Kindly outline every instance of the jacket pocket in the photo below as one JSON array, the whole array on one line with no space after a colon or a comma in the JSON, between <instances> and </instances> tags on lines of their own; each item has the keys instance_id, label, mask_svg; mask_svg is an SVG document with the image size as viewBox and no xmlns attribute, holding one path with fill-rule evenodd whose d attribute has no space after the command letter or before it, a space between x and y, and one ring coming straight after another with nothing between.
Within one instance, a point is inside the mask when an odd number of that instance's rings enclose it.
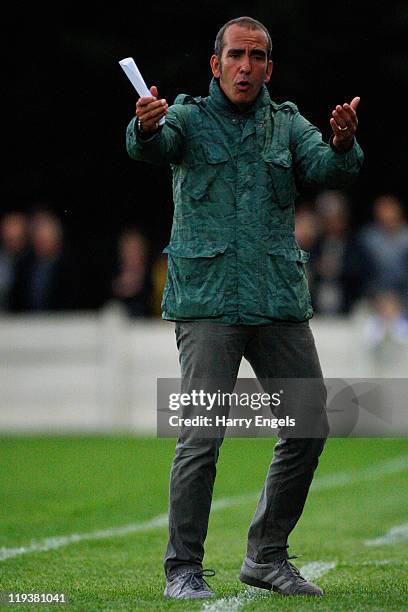
<instances>
[{"instance_id":1,"label":"jacket pocket","mask_svg":"<svg viewBox=\"0 0 408 612\"><path fill-rule=\"evenodd\" d=\"M211 146L207 144L200 144L200 154L194 164L189 167L181 183L181 189L193 199L198 200L202 200L209 190L214 180L224 167L229 158L228 153L225 149L217 145Z\"/></svg>"},{"instance_id":2,"label":"jacket pocket","mask_svg":"<svg viewBox=\"0 0 408 612\"><path fill-rule=\"evenodd\" d=\"M162 253L168 253L168 275L162 303L162 307L167 317L186 319L213 317L222 315L225 304L225 288L227 276L227 243L217 243L201 242L197 241L191 242L169 244Z\"/></svg>"},{"instance_id":3,"label":"jacket pocket","mask_svg":"<svg viewBox=\"0 0 408 612\"><path fill-rule=\"evenodd\" d=\"M287 320L304 320L310 318L313 314L305 265L309 258L309 254L297 247L285 246L272 244L267 246L267 278L266 299L267 309L273 312L274 317Z\"/></svg>"},{"instance_id":4,"label":"jacket pocket","mask_svg":"<svg viewBox=\"0 0 408 612\"><path fill-rule=\"evenodd\" d=\"M297 193L294 174L293 161L291 152L287 149L276 150L272 149L264 156L264 160L267 164L268 170L272 181L273 199L278 203L280 207L285 208L293 203Z\"/></svg>"}]
</instances>

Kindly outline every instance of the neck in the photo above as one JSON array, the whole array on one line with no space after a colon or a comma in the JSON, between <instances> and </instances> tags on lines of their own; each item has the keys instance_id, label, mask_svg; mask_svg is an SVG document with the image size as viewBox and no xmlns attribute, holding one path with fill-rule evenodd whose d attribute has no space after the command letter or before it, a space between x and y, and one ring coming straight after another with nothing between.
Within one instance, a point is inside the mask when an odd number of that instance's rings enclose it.
<instances>
[{"instance_id":1,"label":"neck","mask_svg":"<svg viewBox=\"0 0 408 612\"><path fill-rule=\"evenodd\" d=\"M246 112L251 108L258 98L262 90L259 93L257 97L254 101L249 104L236 104L230 100L223 90L222 86L221 86L219 78L215 78L215 80L221 92L224 97L228 102L233 109L233 110L239 114L242 114Z\"/></svg>"}]
</instances>

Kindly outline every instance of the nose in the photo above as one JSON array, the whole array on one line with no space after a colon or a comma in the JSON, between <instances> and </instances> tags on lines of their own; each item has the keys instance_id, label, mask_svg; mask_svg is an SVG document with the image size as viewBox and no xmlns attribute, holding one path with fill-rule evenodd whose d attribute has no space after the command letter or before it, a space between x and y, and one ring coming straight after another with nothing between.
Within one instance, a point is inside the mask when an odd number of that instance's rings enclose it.
<instances>
[{"instance_id":1,"label":"nose","mask_svg":"<svg viewBox=\"0 0 408 612\"><path fill-rule=\"evenodd\" d=\"M251 65L249 56L246 55L243 59L240 68L240 73L243 74L249 74L251 71Z\"/></svg>"}]
</instances>

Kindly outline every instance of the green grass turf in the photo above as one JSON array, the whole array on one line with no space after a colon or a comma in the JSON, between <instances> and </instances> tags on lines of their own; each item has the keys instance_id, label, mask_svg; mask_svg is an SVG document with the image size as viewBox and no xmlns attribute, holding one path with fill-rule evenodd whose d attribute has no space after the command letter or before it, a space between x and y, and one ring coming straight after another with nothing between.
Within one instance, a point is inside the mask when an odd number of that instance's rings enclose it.
<instances>
[{"instance_id":1,"label":"green grass turf","mask_svg":"<svg viewBox=\"0 0 408 612\"><path fill-rule=\"evenodd\" d=\"M64 436L14 437L2 436L0 440L0 547L28 546L33 539L84 533L146 521L166 511L169 472L175 441L119 436ZM407 523L408 485L406 471L330 489L311 492L302 517L290 539L291 553L303 555L296 563L300 566L312 561L336 561L337 567L316 581L326 592L324 599L285 598L262 591L236 610L402 610L408 607L408 541L377 547L364 547L364 540L382 535L394 526ZM0 591L65 593L71 598L68 606L24 606L41 610L200 610L204 604L163 600L162 557L166 542L166 527L104 539L83 541L53 550L31 553L0 561ZM212 512L206 546L205 567L216 568L217 575L208 581L219 597L234 597L246 590L237 577L245 550L247 529L257 501L250 498L244 503ZM226 439L221 451L214 499L260 492L275 440ZM356 474L361 470L392 458L408 455L408 439L332 439L327 443L315 479L340 472ZM386 559L388 564L375 564Z\"/></svg>"}]
</instances>

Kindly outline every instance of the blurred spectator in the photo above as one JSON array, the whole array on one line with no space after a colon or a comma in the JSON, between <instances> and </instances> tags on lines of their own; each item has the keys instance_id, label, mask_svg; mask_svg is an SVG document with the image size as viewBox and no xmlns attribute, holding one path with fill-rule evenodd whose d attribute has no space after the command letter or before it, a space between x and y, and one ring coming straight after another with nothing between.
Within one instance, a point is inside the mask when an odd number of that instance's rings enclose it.
<instances>
[{"instance_id":1,"label":"blurred spectator","mask_svg":"<svg viewBox=\"0 0 408 612\"><path fill-rule=\"evenodd\" d=\"M366 291L371 297L379 292L391 291L401 298L404 310L407 310L408 272L408 227L404 217L401 201L394 195L385 194L375 198L373 209L374 222L362 228L360 235L360 241L363 252L363 259L365 267Z\"/></svg>"},{"instance_id":2,"label":"blurred spectator","mask_svg":"<svg viewBox=\"0 0 408 612\"><path fill-rule=\"evenodd\" d=\"M55 214L47 210L37 210L30 216L29 229L30 248L23 258L19 262L16 269L16 276L10 298L10 309L15 312L32 311L53 311L68 310L78 306L79 270L72 255L64 243L63 230L61 222Z\"/></svg>"},{"instance_id":3,"label":"blurred spectator","mask_svg":"<svg viewBox=\"0 0 408 612\"><path fill-rule=\"evenodd\" d=\"M23 213L15 211L6 213L1 220L0 225L0 311L9 309L10 294L15 280L16 267L25 250L27 243L27 218Z\"/></svg>"},{"instance_id":4,"label":"blurred spectator","mask_svg":"<svg viewBox=\"0 0 408 612\"><path fill-rule=\"evenodd\" d=\"M152 288L149 271L149 247L147 239L139 230L132 228L126 228L121 234L118 241L117 264L113 277L111 287L113 297L122 303L130 317L143 317L152 315Z\"/></svg>"},{"instance_id":5,"label":"blurred spectator","mask_svg":"<svg viewBox=\"0 0 408 612\"><path fill-rule=\"evenodd\" d=\"M154 262L152 270L152 282L153 286L152 295L152 308L154 316L161 317L162 311L161 306L162 298L167 276L167 255L161 253Z\"/></svg>"},{"instance_id":6,"label":"blurred spectator","mask_svg":"<svg viewBox=\"0 0 408 612\"><path fill-rule=\"evenodd\" d=\"M351 229L349 203L344 193L336 190L326 190L318 195L316 199L316 210L319 217L320 233L312 252L310 264L313 282L311 288L314 309L318 313L328 315L349 314L356 301L360 296L361 278L362 272L358 244L355 232Z\"/></svg>"},{"instance_id":7,"label":"blurred spectator","mask_svg":"<svg viewBox=\"0 0 408 612\"><path fill-rule=\"evenodd\" d=\"M314 249L320 230L320 220L311 203L304 202L296 208L295 237L301 249L310 252Z\"/></svg>"},{"instance_id":8,"label":"blurred spectator","mask_svg":"<svg viewBox=\"0 0 408 612\"><path fill-rule=\"evenodd\" d=\"M388 374L393 377L399 375L399 371L402 367L405 376L407 367L408 351L408 320L405 315L400 296L396 293L391 291L383 291L376 294L370 303L372 309L364 328L364 342L375 369L375 374L384 376Z\"/></svg>"},{"instance_id":9,"label":"blurred spectator","mask_svg":"<svg viewBox=\"0 0 408 612\"><path fill-rule=\"evenodd\" d=\"M311 257L319 234L319 218L310 202L303 202L297 205L296 209L295 226L295 237L297 242L301 249L307 251ZM309 288L312 294L312 292L314 281L314 271L311 260L306 263L306 273L308 278Z\"/></svg>"}]
</instances>

